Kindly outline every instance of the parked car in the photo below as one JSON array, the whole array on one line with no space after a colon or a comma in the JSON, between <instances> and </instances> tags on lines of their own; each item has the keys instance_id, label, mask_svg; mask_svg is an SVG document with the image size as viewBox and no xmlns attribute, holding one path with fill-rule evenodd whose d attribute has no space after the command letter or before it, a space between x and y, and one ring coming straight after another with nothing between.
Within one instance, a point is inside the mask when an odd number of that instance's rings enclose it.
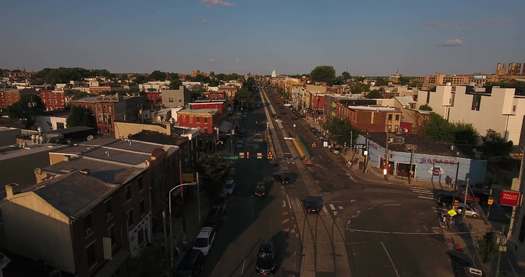
<instances>
[{"instance_id":1,"label":"parked car","mask_svg":"<svg viewBox=\"0 0 525 277\"><path fill-rule=\"evenodd\" d=\"M256 267L256 272L261 275L265 275L274 274L276 267L276 262L273 244L271 241L266 241L261 244L257 254Z\"/></svg>"},{"instance_id":2,"label":"parked car","mask_svg":"<svg viewBox=\"0 0 525 277\"><path fill-rule=\"evenodd\" d=\"M213 227L206 226L206 227L201 228L201 229L195 240L194 245L192 249L199 250L203 253L204 257L208 255L215 239L215 235L216 233Z\"/></svg>"},{"instance_id":3,"label":"parked car","mask_svg":"<svg viewBox=\"0 0 525 277\"><path fill-rule=\"evenodd\" d=\"M303 205L306 213L314 213L318 214L321 210L323 207L323 200L321 196L307 196L303 201Z\"/></svg>"},{"instance_id":4,"label":"parked car","mask_svg":"<svg viewBox=\"0 0 525 277\"><path fill-rule=\"evenodd\" d=\"M258 197L263 197L267 195L267 191L266 184L263 182L258 182L256 186L254 194Z\"/></svg>"},{"instance_id":5,"label":"parked car","mask_svg":"<svg viewBox=\"0 0 525 277\"><path fill-rule=\"evenodd\" d=\"M232 195L235 189L235 183L233 179L227 179L224 186L223 193L226 195Z\"/></svg>"},{"instance_id":6,"label":"parked car","mask_svg":"<svg viewBox=\"0 0 525 277\"><path fill-rule=\"evenodd\" d=\"M204 256L202 252L198 250L193 249L187 252L178 266L176 272L176 276L187 277L195 277L200 275L203 269L204 263Z\"/></svg>"}]
</instances>

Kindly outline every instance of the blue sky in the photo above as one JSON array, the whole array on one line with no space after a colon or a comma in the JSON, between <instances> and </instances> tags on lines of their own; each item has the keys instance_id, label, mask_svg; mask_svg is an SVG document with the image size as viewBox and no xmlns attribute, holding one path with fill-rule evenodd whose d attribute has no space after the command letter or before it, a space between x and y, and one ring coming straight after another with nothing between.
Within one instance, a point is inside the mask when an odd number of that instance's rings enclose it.
<instances>
[{"instance_id":1,"label":"blue sky","mask_svg":"<svg viewBox=\"0 0 525 277\"><path fill-rule=\"evenodd\" d=\"M455 73L494 72L496 62L525 62L525 0L370 0L364 1L342 0L62 0L0 0L0 68L40 69L44 67L79 66L90 68L106 68L115 72L150 72L155 69L177 72L188 72L194 69L207 71L269 73L273 68L283 73L296 73L309 72L316 64L333 64L339 73L347 69L353 74L387 74L398 69L403 74L426 74L438 71Z\"/></svg>"}]
</instances>

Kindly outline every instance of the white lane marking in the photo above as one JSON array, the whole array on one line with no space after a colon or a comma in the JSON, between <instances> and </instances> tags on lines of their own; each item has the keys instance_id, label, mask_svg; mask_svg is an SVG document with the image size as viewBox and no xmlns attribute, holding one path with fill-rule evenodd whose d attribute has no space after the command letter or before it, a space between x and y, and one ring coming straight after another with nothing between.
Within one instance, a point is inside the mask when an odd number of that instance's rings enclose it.
<instances>
[{"instance_id":1,"label":"white lane marking","mask_svg":"<svg viewBox=\"0 0 525 277\"><path fill-rule=\"evenodd\" d=\"M292 205L289 197L287 193L285 196L286 196L287 201L290 208L294 208L293 207Z\"/></svg>"},{"instance_id":2,"label":"white lane marking","mask_svg":"<svg viewBox=\"0 0 525 277\"><path fill-rule=\"evenodd\" d=\"M429 200L434 200L434 198L432 197L421 196L417 196L417 198Z\"/></svg>"},{"instance_id":3,"label":"white lane marking","mask_svg":"<svg viewBox=\"0 0 525 277\"><path fill-rule=\"evenodd\" d=\"M382 246L391 264L396 276L399 277L400 277L399 273L396 267L388 250L382 241L380 243Z\"/></svg>"},{"instance_id":4,"label":"white lane marking","mask_svg":"<svg viewBox=\"0 0 525 277\"><path fill-rule=\"evenodd\" d=\"M243 258L243 261L241 271L241 275L244 275L245 264L245 260Z\"/></svg>"}]
</instances>

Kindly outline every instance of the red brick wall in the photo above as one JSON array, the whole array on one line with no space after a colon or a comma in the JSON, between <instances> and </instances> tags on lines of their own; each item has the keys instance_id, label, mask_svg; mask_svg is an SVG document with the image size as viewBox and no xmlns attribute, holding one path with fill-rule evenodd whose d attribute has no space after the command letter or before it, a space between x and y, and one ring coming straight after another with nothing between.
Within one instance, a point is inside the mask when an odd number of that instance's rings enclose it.
<instances>
[{"instance_id":1,"label":"red brick wall","mask_svg":"<svg viewBox=\"0 0 525 277\"><path fill-rule=\"evenodd\" d=\"M7 108L15 103L19 101L20 97L20 92L17 90L9 90L11 91L0 92L0 108L3 109Z\"/></svg>"},{"instance_id":2,"label":"red brick wall","mask_svg":"<svg viewBox=\"0 0 525 277\"><path fill-rule=\"evenodd\" d=\"M64 92L60 91L55 91L43 90L39 92L39 95L46 108L47 111L61 110L65 108L65 99Z\"/></svg>"},{"instance_id":3,"label":"red brick wall","mask_svg":"<svg viewBox=\"0 0 525 277\"><path fill-rule=\"evenodd\" d=\"M196 128L201 128L205 133L210 134L212 134L216 131L213 129L216 118L216 117L200 115L198 114L179 114L177 117L177 121L179 126L185 127Z\"/></svg>"},{"instance_id":4,"label":"red brick wall","mask_svg":"<svg viewBox=\"0 0 525 277\"><path fill-rule=\"evenodd\" d=\"M72 102L72 106L78 106L83 107L91 111L95 117L98 131L99 134L103 134L105 135L114 133L114 127L113 122L116 117L116 108L113 102L97 102L93 103L79 102Z\"/></svg>"},{"instance_id":5,"label":"red brick wall","mask_svg":"<svg viewBox=\"0 0 525 277\"><path fill-rule=\"evenodd\" d=\"M312 95L311 100L311 108L314 110L319 111L323 111L325 106L325 95Z\"/></svg>"},{"instance_id":6,"label":"red brick wall","mask_svg":"<svg viewBox=\"0 0 525 277\"><path fill-rule=\"evenodd\" d=\"M217 110L219 114L223 114L224 110L224 103L222 102L206 102L202 103L190 103L190 108L195 110L202 109L217 109Z\"/></svg>"}]
</instances>

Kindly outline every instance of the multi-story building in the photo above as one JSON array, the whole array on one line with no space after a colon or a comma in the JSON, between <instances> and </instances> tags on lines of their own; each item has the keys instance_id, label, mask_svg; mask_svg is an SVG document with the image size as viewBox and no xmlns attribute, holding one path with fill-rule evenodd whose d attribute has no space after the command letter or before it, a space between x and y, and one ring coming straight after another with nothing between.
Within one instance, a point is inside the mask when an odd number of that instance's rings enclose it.
<instances>
[{"instance_id":1,"label":"multi-story building","mask_svg":"<svg viewBox=\"0 0 525 277\"><path fill-rule=\"evenodd\" d=\"M510 63L506 64L502 63L497 63L496 71L496 75L502 76L507 75L514 75L512 76L521 75L525 75L525 63L521 64L522 63Z\"/></svg>"},{"instance_id":2,"label":"multi-story building","mask_svg":"<svg viewBox=\"0 0 525 277\"><path fill-rule=\"evenodd\" d=\"M396 133L400 131L401 115L401 111L393 107L371 106L347 106L341 103L338 103L336 113L338 118L348 120L352 126L366 132L383 132Z\"/></svg>"},{"instance_id":3,"label":"multi-story building","mask_svg":"<svg viewBox=\"0 0 525 277\"><path fill-rule=\"evenodd\" d=\"M42 100L43 104L45 105L46 111L64 110L65 106L65 96L64 91L60 90L39 90L39 95Z\"/></svg>"},{"instance_id":4,"label":"multi-story building","mask_svg":"<svg viewBox=\"0 0 525 277\"><path fill-rule=\"evenodd\" d=\"M177 112L177 124L182 127L199 128L203 132L207 134L213 134L218 126L219 122L219 114L216 109L185 109Z\"/></svg>"},{"instance_id":5,"label":"multi-story building","mask_svg":"<svg viewBox=\"0 0 525 277\"><path fill-rule=\"evenodd\" d=\"M170 108L183 107L190 101L191 96L191 92L188 90L186 90L184 86L180 86L179 89L175 90L164 90L161 92L162 106L166 108Z\"/></svg>"},{"instance_id":6,"label":"multi-story building","mask_svg":"<svg viewBox=\"0 0 525 277\"><path fill-rule=\"evenodd\" d=\"M225 106L225 102L220 100L216 101L211 101L205 100L201 101L197 101L190 103L189 104L189 108L193 110L201 110L205 109L206 110L210 109L214 109L216 110L218 115L220 116L220 115L224 114Z\"/></svg>"},{"instance_id":7,"label":"multi-story building","mask_svg":"<svg viewBox=\"0 0 525 277\"><path fill-rule=\"evenodd\" d=\"M223 92L226 100L230 102L233 102L239 89L240 88L235 85L223 85L219 86L219 92Z\"/></svg>"},{"instance_id":8,"label":"multi-story building","mask_svg":"<svg viewBox=\"0 0 525 277\"><path fill-rule=\"evenodd\" d=\"M142 115L141 113L145 105L145 98L141 96L123 96L116 95L107 96L101 95L103 96L87 97L80 99L71 101L71 106L79 106L90 110L96 118L97 127L99 134L114 134L114 129L113 123L115 120L124 121L136 121L140 119Z\"/></svg>"},{"instance_id":9,"label":"multi-story building","mask_svg":"<svg viewBox=\"0 0 525 277\"><path fill-rule=\"evenodd\" d=\"M168 90L170 85L171 81L167 80L165 81L150 81L146 83L140 84L139 85L139 90L143 92L148 91L159 91Z\"/></svg>"},{"instance_id":10,"label":"multi-story building","mask_svg":"<svg viewBox=\"0 0 525 277\"><path fill-rule=\"evenodd\" d=\"M20 100L20 91L17 89L9 89L7 90L0 90L0 110L3 109L7 109L7 108Z\"/></svg>"},{"instance_id":11,"label":"multi-story building","mask_svg":"<svg viewBox=\"0 0 525 277\"><path fill-rule=\"evenodd\" d=\"M417 106L427 105L431 107L434 112L451 122L472 124L479 134L484 135L489 131L495 131L510 140L517 144L523 139L522 130L523 118L525 114L525 97L517 95L515 95L515 88L506 88L494 87L487 89L462 86L438 86L435 91L421 91L418 93Z\"/></svg>"}]
</instances>

